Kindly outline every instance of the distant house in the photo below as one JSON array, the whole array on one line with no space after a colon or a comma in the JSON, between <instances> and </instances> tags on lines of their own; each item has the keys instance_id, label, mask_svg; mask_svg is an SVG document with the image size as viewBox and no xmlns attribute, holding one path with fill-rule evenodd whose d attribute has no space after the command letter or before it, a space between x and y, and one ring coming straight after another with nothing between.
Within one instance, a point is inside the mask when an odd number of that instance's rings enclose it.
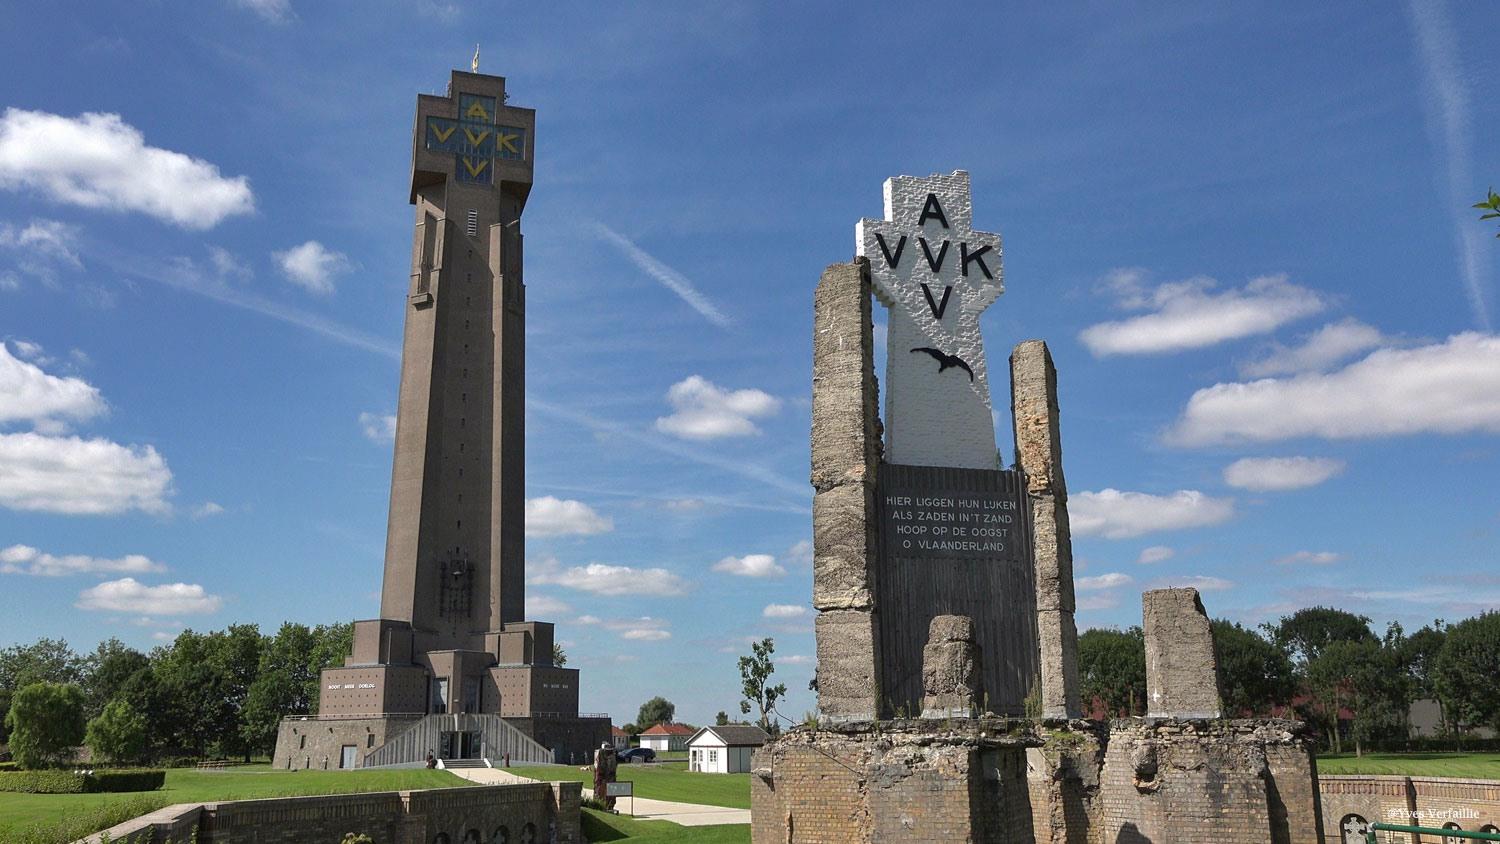
<instances>
[{"instance_id":1,"label":"distant house","mask_svg":"<svg viewBox=\"0 0 1500 844\"><path fill-rule=\"evenodd\" d=\"M751 758L755 749L763 745L769 738L768 734L756 725L725 725L704 727L696 732L687 743L689 751L689 770L693 772L720 773L742 773L751 771Z\"/></svg>"},{"instance_id":2,"label":"distant house","mask_svg":"<svg viewBox=\"0 0 1500 844\"><path fill-rule=\"evenodd\" d=\"M611 726L611 742L617 750L624 750L629 748L629 734L625 731L615 726Z\"/></svg>"},{"instance_id":3,"label":"distant house","mask_svg":"<svg viewBox=\"0 0 1500 844\"><path fill-rule=\"evenodd\" d=\"M693 736L694 732L693 728L681 724L671 723L664 723L655 725L639 734L640 740L640 746L650 748L659 752L668 751L678 751L686 749L688 739Z\"/></svg>"}]
</instances>

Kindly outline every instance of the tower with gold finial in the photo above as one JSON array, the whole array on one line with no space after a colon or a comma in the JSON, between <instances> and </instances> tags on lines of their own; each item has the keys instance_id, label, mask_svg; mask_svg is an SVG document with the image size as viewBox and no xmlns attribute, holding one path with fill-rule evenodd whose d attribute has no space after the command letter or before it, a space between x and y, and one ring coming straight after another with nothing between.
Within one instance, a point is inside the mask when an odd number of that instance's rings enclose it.
<instances>
[{"instance_id":1,"label":"tower with gold finial","mask_svg":"<svg viewBox=\"0 0 1500 844\"><path fill-rule=\"evenodd\" d=\"M317 731L303 732L297 720L283 722L275 760L278 767L316 767L324 754L346 767L416 762L433 750L439 757L571 762L610 738L608 718L578 718L579 671L554 664L553 625L525 617L524 477L525 311L520 220L532 185L535 111L508 106L503 77L453 71L446 96L418 96L409 200L416 210L409 287L403 301L405 324L380 618L354 622L353 652L342 666L323 670Z\"/></svg>"}]
</instances>

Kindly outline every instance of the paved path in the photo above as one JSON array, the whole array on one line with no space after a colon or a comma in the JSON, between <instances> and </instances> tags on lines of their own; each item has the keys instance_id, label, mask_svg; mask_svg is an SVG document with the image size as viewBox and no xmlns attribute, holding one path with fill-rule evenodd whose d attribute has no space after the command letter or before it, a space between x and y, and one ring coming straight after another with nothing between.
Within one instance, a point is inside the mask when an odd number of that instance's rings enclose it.
<instances>
[{"instance_id":1,"label":"paved path","mask_svg":"<svg viewBox=\"0 0 1500 844\"><path fill-rule=\"evenodd\" d=\"M621 813L633 812L633 817L642 820L665 820L685 826L698 826L736 824L749 824L751 820L750 810L697 804L676 802L636 797L632 807L632 798L617 798L616 809ZM474 768L470 769L454 769L449 772L479 784L498 784L535 781L498 769ZM584 798L591 797L593 793L591 789L583 788Z\"/></svg>"}]
</instances>

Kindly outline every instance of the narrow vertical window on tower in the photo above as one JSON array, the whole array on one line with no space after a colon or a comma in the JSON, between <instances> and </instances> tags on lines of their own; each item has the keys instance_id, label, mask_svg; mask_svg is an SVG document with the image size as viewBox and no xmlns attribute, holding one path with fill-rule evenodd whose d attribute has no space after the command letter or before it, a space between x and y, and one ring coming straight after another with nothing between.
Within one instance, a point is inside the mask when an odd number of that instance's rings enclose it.
<instances>
[{"instance_id":1,"label":"narrow vertical window on tower","mask_svg":"<svg viewBox=\"0 0 1500 844\"><path fill-rule=\"evenodd\" d=\"M467 212L467 223L466 230L469 237L477 237L478 231L478 211L470 208Z\"/></svg>"}]
</instances>

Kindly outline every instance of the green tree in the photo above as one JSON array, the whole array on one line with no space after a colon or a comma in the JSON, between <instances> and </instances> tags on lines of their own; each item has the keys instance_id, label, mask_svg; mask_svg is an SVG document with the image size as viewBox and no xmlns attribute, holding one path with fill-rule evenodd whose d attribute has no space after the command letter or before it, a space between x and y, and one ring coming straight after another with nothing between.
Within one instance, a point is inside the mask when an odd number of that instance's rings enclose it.
<instances>
[{"instance_id":1,"label":"green tree","mask_svg":"<svg viewBox=\"0 0 1500 844\"><path fill-rule=\"evenodd\" d=\"M554 643L552 650L553 665L560 667L565 666L568 658L565 650L560 644Z\"/></svg>"},{"instance_id":2,"label":"green tree","mask_svg":"<svg viewBox=\"0 0 1500 844\"><path fill-rule=\"evenodd\" d=\"M1296 680L1291 662L1285 651L1255 632L1229 620L1217 619L1211 623L1222 700L1226 715L1237 717L1244 715L1266 715L1277 705L1290 703L1296 691Z\"/></svg>"},{"instance_id":3,"label":"green tree","mask_svg":"<svg viewBox=\"0 0 1500 844\"><path fill-rule=\"evenodd\" d=\"M1281 618L1277 624L1264 626L1273 642L1291 657L1299 668L1304 668L1319 657L1324 649L1333 642L1344 641L1350 642L1377 641L1370 629L1370 619L1341 610L1323 607L1310 607Z\"/></svg>"},{"instance_id":4,"label":"green tree","mask_svg":"<svg viewBox=\"0 0 1500 844\"><path fill-rule=\"evenodd\" d=\"M1094 701L1099 701L1110 715L1135 715L1144 713L1146 701L1146 676L1143 628L1136 626L1124 631L1093 628L1078 636L1078 659L1080 686L1086 708Z\"/></svg>"},{"instance_id":5,"label":"green tree","mask_svg":"<svg viewBox=\"0 0 1500 844\"><path fill-rule=\"evenodd\" d=\"M1486 199L1473 205L1472 208L1485 210L1487 213L1482 214L1479 218L1481 221L1496 218L1500 218L1500 194L1498 194L1491 188L1487 193ZM1500 233L1497 233L1495 237L1500 238Z\"/></svg>"},{"instance_id":6,"label":"green tree","mask_svg":"<svg viewBox=\"0 0 1500 844\"><path fill-rule=\"evenodd\" d=\"M1404 731L1409 700L1409 678L1401 669L1396 649L1372 637L1368 640L1334 641L1323 647L1318 657L1307 665L1308 687L1318 702L1331 735L1334 752L1342 752L1342 739L1339 721L1341 709L1348 709L1352 716L1350 735L1354 739L1356 754L1361 756L1365 746L1373 740L1397 736Z\"/></svg>"},{"instance_id":7,"label":"green tree","mask_svg":"<svg viewBox=\"0 0 1500 844\"><path fill-rule=\"evenodd\" d=\"M149 665L149 660L145 654L126 646L116 638L112 637L99 645L87 659L88 669L83 685L86 697L86 715L91 718L98 716L133 674Z\"/></svg>"},{"instance_id":8,"label":"green tree","mask_svg":"<svg viewBox=\"0 0 1500 844\"><path fill-rule=\"evenodd\" d=\"M1445 640L1435 660L1435 688L1448 707L1454 726L1460 730L1480 726L1500 727L1500 696L1495 693L1496 678L1500 676L1500 612L1487 612L1448 627Z\"/></svg>"},{"instance_id":9,"label":"green tree","mask_svg":"<svg viewBox=\"0 0 1500 844\"><path fill-rule=\"evenodd\" d=\"M170 750L177 750L172 715L173 709L169 691L160 681L153 667L149 666L138 671L124 682L115 697L126 702L145 720L147 737L143 757L150 758L159 756Z\"/></svg>"},{"instance_id":10,"label":"green tree","mask_svg":"<svg viewBox=\"0 0 1500 844\"><path fill-rule=\"evenodd\" d=\"M319 687L321 672L324 668L342 666L346 658L351 655L353 644L353 623L319 625L311 630L312 644L306 669L307 676L305 694L309 702L309 712L316 713L320 698Z\"/></svg>"},{"instance_id":11,"label":"green tree","mask_svg":"<svg viewBox=\"0 0 1500 844\"><path fill-rule=\"evenodd\" d=\"M85 741L95 758L117 763L135 763L141 760L146 749L146 719L124 699L115 699L106 705L100 714L87 723Z\"/></svg>"},{"instance_id":12,"label":"green tree","mask_svg":"<svg viewBox=\"0 0 1500 844\"><path fill-rule=\"evenodd\" d=\"M39 682L67 683L78 684L83 681L87 668L86 661L78 656L65 641L43 638L33 644L0 649L0 687L14 691Z\"/></svg>"},{"instance_id":13,"label":"green tree","mask_svg":"<svg viewBox=\"0 0 1500 844\"><path fill-rule=\"evenodd\" d=\"M640 706L635 725L642 731L661 723L672 723L675 713L675 705L663 697L657 695Z\"/></svg>"},{"instance_id":14,"label":"green tree","mask_svg":"<svg viewBox=\"0 0 1500 844\"><path fill-rule=\"evenodd\" d=\"M0 688L0 744L4 744L8 741L9 731L7 724L7 717L11 706L12 692L8 689Z\"/></svg>"},{"instance_id":15,"label":"green tree","mask_svg":"<svg viewBox=\"0 0 1500 844\"><path fill-rule=\"evenodd\" d=\"M738 663L742 684L742 693L745 699L740 702L741 714L750 714L753 707L761 713L756 723L769 734L779 732L779 726L770 718L775 709L776 701L786 695L787 689L785 684L771 685L770 680L775 671L771 657L774 652L774 639L767 637L760 642L752 644L752 655L739 657Z\"/></svg>"},{"instance_id":16,"label":"green tree","mask_svg":"<svg viewBox=\"0 0 1500 844\"><path fill-rule=\"evenodd\" d=\"M720 711L716 714L715 723L716 726L722 726L730 724L730 719L726 711Z\"/></svg>"},{"instance_id":17,"label":"green tree","mask_svg":"<svg viewBox=\"0 0 1500 844\"><path fill-rule=\"evenodd\" d=\"M42 681L25 686L14 694L7 721L10 732L10 747L16 761L26 768L43 768L57 765L68 758L71 750L82 743L85 732L83 691L76 685Z\"/></svg>"}]
</instances>

